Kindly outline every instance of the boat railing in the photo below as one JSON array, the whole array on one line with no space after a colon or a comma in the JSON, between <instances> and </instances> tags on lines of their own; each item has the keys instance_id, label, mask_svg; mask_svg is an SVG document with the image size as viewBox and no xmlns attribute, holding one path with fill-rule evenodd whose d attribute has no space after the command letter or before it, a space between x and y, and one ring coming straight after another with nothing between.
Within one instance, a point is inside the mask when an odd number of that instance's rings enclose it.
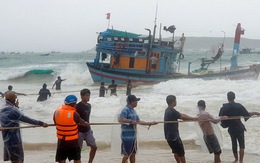
<instances>
[{"instance_id":1,"label":"boat railing","mask_svg":"<svg viewBox=\"0 0 260 163\"><path fill-rule=\"evenodd\" d=\"M147 47L145 46L146 44L131 43L119 42L113 42L103 41L98 43L96 48L98 51L107 52L105 53L113 54L115 52L122 54L136 54L136 52L141 56L146 54L146 51Z\"/></svg>"},{"instance_id":2,"label":"boat railing","mask_svg":"<svg viewBox=\"0 0 260 163\"><path fill-rule=\"evenodd\" d=\"M175 40L174 45L173 47L173 42L171 41L161 41L160 45L165 48L168 49L175 49L180 50L181 48L181 42L180 41L176 41Z\"/></svg>"}]
</instances>

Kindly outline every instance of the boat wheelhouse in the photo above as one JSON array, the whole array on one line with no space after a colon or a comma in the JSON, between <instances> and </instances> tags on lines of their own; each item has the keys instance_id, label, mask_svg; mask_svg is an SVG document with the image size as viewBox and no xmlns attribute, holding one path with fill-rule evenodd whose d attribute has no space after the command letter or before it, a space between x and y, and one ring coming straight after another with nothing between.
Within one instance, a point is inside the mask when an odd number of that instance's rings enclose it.
<instances>
[{"instance_id":1,"label":"boat wheelhouse","mask_svg":"<svg viewBox=\"0 0 260 163\"><path fill-rule=\"evenodd\" d=\"M96 48L96 56L93 63L89 62L87 64L92 77L95 82L109 82L113 79L120 83L126 83L129 79L134 82L157 83L161 81L165 81L173 78L183 76L180 74L176 73L176 63L178 58L183 57L182 50L183 45L185 40L183 36L177 43L182 46L175 47L173 41L163 41L158 39L154 39L150 31L148 36L110 29L108 29L105 31L100 33L98 37ZM152 55L156 57L156 68L154 69L151 68L151 59Z\"/></svg>"},{"instance_id":2,"label":"boat wheelhouse","mask_svg":"<svg viewBox=\"0 0 260 163\"><path fill-rule=\"evenodd\" d=\"M237 57L239 50L240 37L244 32L240 23L238 23L234 41L234 47L231 60L231 67L216 71L208 70L209 65L212 64L221 57L224 51L224 42L218 46L217 50L215 50L215 56L209 59L202 59L201 67L199 70L190 72L190 61L188 65L188 74L180 74L179 71L180 60L184 58L183 51L185 40L184 33L179 40L174 40L174 34L175 26L164 27L164 30L171 32L173 35L172 40L168 41L164 41L161 39L154 38L155 32L151 36L151 30L145 29L149 32L148 36L122 31L112 29L108 29L105 31L100 33L97 40L95 62L87 62L87 65L94 82L110 82L115 79L117 83L127 83L128 80L132 80L132 82L139 82L152 84L173 79L186 78L217 79L227 79L231 80L250 79L257 79L260 72L260 64L255 64L242 68L237 65ZM154 64L157 66L150 66Z\"/></svg>"}]
</instances>

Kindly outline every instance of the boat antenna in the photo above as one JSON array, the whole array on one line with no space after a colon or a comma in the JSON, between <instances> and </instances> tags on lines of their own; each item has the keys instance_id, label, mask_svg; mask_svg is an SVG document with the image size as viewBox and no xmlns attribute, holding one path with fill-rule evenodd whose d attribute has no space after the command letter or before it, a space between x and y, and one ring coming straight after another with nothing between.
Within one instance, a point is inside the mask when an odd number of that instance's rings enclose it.
<instances>
[{"instance_id":1,"label":"boat antenna","mask_svg":"<svg viewBox=\"0 0 260 163\"><path fill-rule=\"evenodd\" d=\"M110 23L110 19L111 13L107 13L106 16L107 21L108 19L108 28L109 30Z\"/></svg>"},{"instance_id":2,"label":"boat antenna","mask_svg":"<svg viewBox=\"0 0 260 163\"><path fill-rule=\"evenodd\" d=\"M162 23L160 23L159 38L159 41L161 45L161 43L162 38L161 31Z\"/></svg>"},{"instance_id":3,"label":"boat antenna","mask_svg":"<svg viewBox=\"0 0 260 163\"><path fill-rule=\"evenodd\" d=\"M157 24L156 26L157 22L157 18L158 6L158 0L157 1L156 7L155 18L154 23L153 36L151 43L153 44L155 37L156 30Z\"/></svg>"},{"instance_id":4,"label":"boat antenna","mask_svg":"<svg viewBox=\"0 0 260 163\"><path fill-rule=\"evenodd\" d=\"M222 43L224 47L225 40L226 34L226 32L222 30L221 31L224 35L223 39L223 43Z\"/></svg>"},{"instance_id":5,"label":"boat antenna","mask_svg":"<svg viewBox=\"0 0 260 163\"><path fill-rule=\"evenodd\" d=\"M222 54L224 52L224 48L225 44L224 46L225 42L226 32L222 30L220 31L224 34L222 46L220 48L222 49L218 49L222 51ZM222 68L222 57L220 57L220 72Z\"/></svg>"},{"instance_id":6,"label":"boat antenna","mask_svg":"<svg viewBox=\"0 0 260 163\"><path fill-rule=\"evenodd\" d=\"M147 73L151 72L149 70L149 56L150 58L149 54L151 51L151 44L152 46L151 39L151 30L147 28L144 29L147 30L149 33L149 37L147 38L149 38L148 42L149 40L148 45L147 55L146 62L146 73Z\"/></svg>"}]
</instances>

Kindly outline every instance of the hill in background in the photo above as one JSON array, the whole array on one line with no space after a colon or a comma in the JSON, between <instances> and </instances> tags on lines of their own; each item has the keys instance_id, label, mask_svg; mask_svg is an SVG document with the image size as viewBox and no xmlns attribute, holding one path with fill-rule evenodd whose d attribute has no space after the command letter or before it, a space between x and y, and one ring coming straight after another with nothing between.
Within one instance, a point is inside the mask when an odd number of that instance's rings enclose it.
<instances>
[{"instance_id":1,"label":"hill in background","mask_svg":"<svg viewBox=\"0 0 260 163\"><path fill-rule=\"evenodd\" d=\"M205 49L209 49L214 45L218 45L218 43L223 43L223 37L186 37L185 45L184 46L184 50L196 50ZM240 49L247 48L256 49L260 51L260 41L259 39L255 39L241 38L240 47ZM225 38L225 43L224 41L225 47L223 48L228 49L233 49L234 39L233 37L229 37ZM92 48L86 51L90 54L95 54L95 47ZM163 40L171 40L171 38L166 38ZM178 38L177 36L175 40L179 40L179 36Z\"/></svg>"},{"instance_id":2,"label":"hill in background","mask_svg":"<svg viewBox=\"0 0 260 163\"><path fill-rule=\"evenodd\" d=\"M184 49L189 50L187 49L192 49L196 50L201 49L208 49L212 48L210 47L219 43L223 43L223 37L186 37L186 41L184 47ZM246 48L259 49L260 49L260 40L256 39L241 38L240 45L240 49ZM234 39L233 37L226 37L225 40L224 45L226 46L223 48L228 49L233 49Z\"/></svg>"}]
</instances>

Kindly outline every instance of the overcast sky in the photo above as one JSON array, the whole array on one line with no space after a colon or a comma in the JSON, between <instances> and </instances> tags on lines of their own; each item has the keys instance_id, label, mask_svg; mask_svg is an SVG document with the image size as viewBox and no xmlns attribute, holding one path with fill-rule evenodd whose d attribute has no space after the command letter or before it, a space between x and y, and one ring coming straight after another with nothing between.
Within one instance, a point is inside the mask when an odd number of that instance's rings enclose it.
<instances>
[{"instance_id":1,"label":"overcast sky","mask_svg":"<svg viewBox=\"0 0 260 163\"><path fill-rule=\"evenodd\" d=\"M108 26L108 21L105 14L111 12L110 29L112 25L114 29L143 34L148 34L143 28L148 28L153 29L157 1L158 1L158 11L157 18L158 30L160 22L164 26L176 25L175 35L179 36L183 33L187 36L196 36L223 37L224 33L221 30L226 32L226 37L234 37L234 33L237 23L241 23L242 27L246 30L244 38L260 39L260 24L259 20L260 16L260 0L4 0L0 0L0 51L19 51L24 52L28 51L41 52L55 51L72 52L84 51L93 48L96 43L97 32L105 31ZM162 32L163 38L172 36L166 32Z\"/></svg>"}]
</instances>

